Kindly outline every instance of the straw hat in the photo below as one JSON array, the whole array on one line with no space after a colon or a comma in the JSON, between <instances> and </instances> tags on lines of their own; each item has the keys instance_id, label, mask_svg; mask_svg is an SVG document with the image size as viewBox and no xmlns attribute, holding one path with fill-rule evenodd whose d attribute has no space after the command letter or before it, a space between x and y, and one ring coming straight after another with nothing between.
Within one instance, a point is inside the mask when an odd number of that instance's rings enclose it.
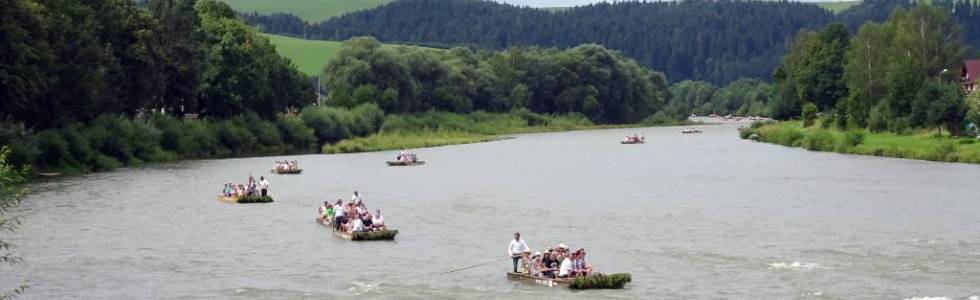
<instances>
[{"instance_id":1,"label":"straw hat","mask_svg":"<svg viewBox=\"0 0 980 300\"><path fill-rule=\"evenodd\" d=\"M564 243L560 243L558 247L558 248L563 249L568 249L567 245Z\"/></svg>"},{"instance_id":2,"label":"straw hat","mask_svg":"<svg viewBox=\"0 0 980 300\"><path fill-rule=\"evenodd\" d=\"M536 251L533 256L540 256L541 254L541 252L540 251Z\"/></svg>"}]
</instances>

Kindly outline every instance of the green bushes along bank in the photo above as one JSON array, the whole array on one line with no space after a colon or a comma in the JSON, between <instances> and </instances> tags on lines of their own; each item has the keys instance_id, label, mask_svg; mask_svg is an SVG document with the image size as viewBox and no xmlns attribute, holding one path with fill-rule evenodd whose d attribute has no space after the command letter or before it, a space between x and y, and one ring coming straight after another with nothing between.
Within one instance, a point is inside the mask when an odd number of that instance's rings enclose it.
<instances>
[{"instance_id":1,"label":"green bushes along bank","mask_svg":"<svg viewBox=\"0 0 980 300\"><path fill-rule=\"evenodd\" d=\"M314 152L320 145L322 153L343 153L437 146L495 140L500 134L599 128L579 113L557 116L541 115L522 109L502 114L477 111L467 114L429 112L411 115L386 115L376 104L363 104L352 108L324 107L310 107L303 110L300 116L278 116L273 119L264 119L252 113L220 120L206 119L181 119L165 115L152 115L137 120L117 115L104 115L90 122L39 131L35 131L18 124L0 123L0 144L10 145L10 162L15 165L31 165L40 173L78 174L108 170L151 162L165 162L186 159L199 159Z\"/></svg>"},{"instance_id":2,"label":"green bushes along bank","mask_svg":"<svg viewBox=\"0 0 980 300\"><path fill-rule=\"evenodd\" d=\"M755 134L759 135L759 141L793 147L800 147L810 150L865 155L948 162L980 163L980 145L976 138L969 137L951 138L928 130L910 134L878 133L858 129L844 130L838 129L834 126L815 126L803 128L800 120L776 123L755 123L751 127L740 130L740 135L744 140Z\"/></svg>"}]
</instances>

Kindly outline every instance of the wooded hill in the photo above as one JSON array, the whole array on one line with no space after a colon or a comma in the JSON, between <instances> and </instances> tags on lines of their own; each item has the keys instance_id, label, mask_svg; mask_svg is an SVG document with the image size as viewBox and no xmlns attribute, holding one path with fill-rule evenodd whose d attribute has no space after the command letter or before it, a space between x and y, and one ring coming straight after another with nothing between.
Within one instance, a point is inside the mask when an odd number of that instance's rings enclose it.
<instances>
[{"instance_id":1,"label":"wooded hill","mask_svg":"<svg viewBox=\"0 0 980 300\"><path fill-rule=\"evenodd\" d=\"M603 3L552 11L477 0L400 0L373 9L356 12L315 24L309 24L297 17L286 14L266 15L246 14L245 19L266 32L312 39L343 40L357 36L373 36L384 42L422 44L437 46L464 45L501 49L511 46L534 46L568 48L587 43L596 43L620 51L643 64L666 73L673 82L691 79L724 84L743 77L768 78L798 31L807 28L820 28L834 21L844 21L852 31L866 21L883 21L895 7L909 7L910 1L868 0L836 15L816 5L795 2L727 1L633 2ZM980 6L964 0L957 1L932 1L941 7L956 8L952 16L964 29L963 40L972 45L980 45Z\"/></svg>"}]
</instances>

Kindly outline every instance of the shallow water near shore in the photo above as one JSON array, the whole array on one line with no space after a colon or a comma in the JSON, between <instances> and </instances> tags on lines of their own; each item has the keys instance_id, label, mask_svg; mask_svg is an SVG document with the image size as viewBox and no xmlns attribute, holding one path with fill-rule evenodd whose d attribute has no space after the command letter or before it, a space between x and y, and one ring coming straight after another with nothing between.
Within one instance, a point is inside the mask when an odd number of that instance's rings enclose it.
<instances>
[{"instance_id":1,"label":"shallow water near shore","mask_svg":"<svg viewBox=\"0 0 980 300\"><path fill-rule=\"evenodd\" d=\"M510 140L416 150L427 165L412 167L387 167L395 152L292 156L196 161L154 165L31 184L34 193L22 205L23 225L12 239L25 262L0 271L0 287L7 288L26 280L31 287L22 299L185 299L208 298L261 299L389 298L441 299L478 298L520 299L565 298L901 299L923 297L967 299L980 294L980 229L979 166L824 153L740 140L732 123L702 127L703 134L681 134L679 127L618 129L519 135ZM574 291L531 285L506 279L509 261L452 273L443 272L504 257L512 232L519 231L535 251L563 242L588 251L588 260L599 272L632 272L633 282L624 290ZM395 242L352 242L334 238L327 228L312 221L318 206L325 200L348 199L353 189L362 192L370 209L382 208L389 225L401 231ZM240 205L219 202L214 198L225 182L245 180L248 174L269 177L275 203ZM303 175L269 175L273 160L299 159ZM619 139L634 132L647 135L646 145L620 145Z\"/></svg>"}]
</instances>

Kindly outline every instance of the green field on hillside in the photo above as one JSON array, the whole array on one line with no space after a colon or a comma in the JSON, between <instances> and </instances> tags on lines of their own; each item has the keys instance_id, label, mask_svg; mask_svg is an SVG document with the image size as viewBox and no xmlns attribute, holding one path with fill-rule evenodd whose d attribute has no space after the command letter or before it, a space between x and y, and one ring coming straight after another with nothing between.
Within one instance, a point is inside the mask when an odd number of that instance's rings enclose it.
<instances>
[{"instance_id":1,"label":"green field on hillside","mask_svg":"<svg viewBox=\"0 0 980 300\"><path fill-rule=\"evenodd\" d=\"M840 1L836 2L827 2L813 3L819 6L827 9L835 13L840 12L848 8L861 2L862 1Z\"/></svg>"},{"instance_id":2,"label":"green field on hillside","mask_svg":"<svg viewBox=\"0 0 980 300\"><path fill-rule=\"evenodd\" d=\"M277 35L262 33L263 36L267 37L274 46L279 54L291 60L298 68L302 72L308 75L315 75L321 73L323 67L328 61L334 57L341 47L342 42L336 41L308 40ZM382 47L398 47L403 45L391 44L386 44ZM419 47L417 46L406 46L409 47ZM436 49L434 48L425 48L428 49Z\"/></svg>"},{"instance_id":3,"label":"green field on hillside","mask_svg":"<svg viewBox=\"0 0 980 300\"><path fill-rule=\"evenodd\" d=\"M392 1L393 0L220 0L227 3L234 9L239 12L246 13L257 12L261 14L282 13L287 13L294 14L303 19L310 22L317 22L349 12L373 8Z\"/></svg>"},{"instance_id":4,"label":"green field on hillside","mask_svg":"<svg viewBox=\"0 0 980 300\"><path fill-rule=\"evenodd\" d=\"M299 70L306 74L311 75L319 74L326 62L335 55L341 46L341 42L335 41L329 41L307 40L276 35L266 34L262 34L269 38L271 43L275 46L277 51L283 56L289 59L297 66Z\"/></svg>"}]
</instances>

